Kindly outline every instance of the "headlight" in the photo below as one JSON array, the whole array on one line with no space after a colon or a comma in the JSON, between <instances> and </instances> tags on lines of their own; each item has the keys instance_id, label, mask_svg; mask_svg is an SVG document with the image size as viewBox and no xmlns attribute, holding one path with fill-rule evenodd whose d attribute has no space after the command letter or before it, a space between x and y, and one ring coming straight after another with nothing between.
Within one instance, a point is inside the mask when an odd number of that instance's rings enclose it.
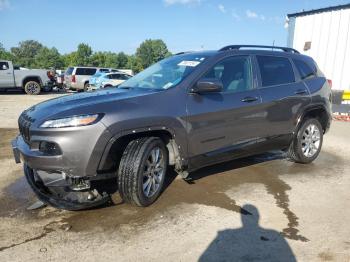
<instances>
[{"instance_id":1,"label":"headlight","mask_svg":"<svg viewBox=\"0 0 350 262\"><path fill-rule=\"evenodd\" d=\"M95 114L91 115L82 115L69 117L65 118L50 120L45 121L40 127L45 128L52 128L71 127L84 126L93 124L100 120L100 116L102 116L98 114Z\"/></svg>"}]
</instances>

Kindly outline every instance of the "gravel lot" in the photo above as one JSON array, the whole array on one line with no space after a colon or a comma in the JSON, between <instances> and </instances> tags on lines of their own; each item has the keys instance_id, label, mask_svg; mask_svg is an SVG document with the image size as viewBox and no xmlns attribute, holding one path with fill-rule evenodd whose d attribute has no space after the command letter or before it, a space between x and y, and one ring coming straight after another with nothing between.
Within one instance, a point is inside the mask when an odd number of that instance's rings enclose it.
<instances>
[{"instance_id":1,"label":"gravel lot","mask_svg":"<svg viewBox=\"0 0 350 262\"><path fill-rule=\"evenodd\" d=\"M349 136L350 124L343 122L333 122L330 132L325 136L323 149L318 159L310 165L295 164L286 160L279 151L214 166L200 170L192 174L194 181L189 184L175 177L174 173L169 172L169 185L163 194L155 204L147 208L138 208L121 203L117 193L113 198L113 204L96 209L76 212L58 210L48 207L33 211L25 210L36 200L24 178L21 165L15 165L9 144L11 139L17 134L17 118L21 111L33 104L57 96L57 94L30 96L19 94L0 95L0 261L122 261L296 261L350 261L350 204L350 153Z\"/></svg>"}]
</instances>

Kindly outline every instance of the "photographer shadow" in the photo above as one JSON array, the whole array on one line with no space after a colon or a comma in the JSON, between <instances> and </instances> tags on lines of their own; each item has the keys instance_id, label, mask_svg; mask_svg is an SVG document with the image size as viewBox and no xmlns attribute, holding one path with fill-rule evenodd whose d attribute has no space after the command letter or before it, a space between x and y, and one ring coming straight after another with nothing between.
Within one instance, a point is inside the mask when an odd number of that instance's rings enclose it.
<instances>
[{"instance_id":1,"label":"photographer shadow","mask_svg":"<svg viewBox=\"0 0 350 262\"><path fill-rule=\"evenodd\" d=\"M246 205L241 208L246 212L241 212L242 227L237 229L230 229L219 231L218 235L210 244L199 259L200 262L213 261L271 261L296 262L296 259L288 243L280 233L274 230L269 229L265 229L259 226L259 213L256 207L252 205Z\"/></svg>"}]
</instances>

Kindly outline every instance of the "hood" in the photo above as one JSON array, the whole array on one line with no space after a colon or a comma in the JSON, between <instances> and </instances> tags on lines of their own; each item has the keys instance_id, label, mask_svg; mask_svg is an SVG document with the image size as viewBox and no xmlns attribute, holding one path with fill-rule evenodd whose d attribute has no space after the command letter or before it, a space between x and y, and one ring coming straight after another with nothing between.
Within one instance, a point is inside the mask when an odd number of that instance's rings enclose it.
<instances>
[{"instance_id":1,"label":"hood","mask_svg":"<svg viewBox=\"0 0 350 262\"><path fill-rule=\"evenodd\" d=\"M93 92L79 93L60 97L45 101L33 106L28 109L24 111L27 116L34 120L33 121L51 119L73 115L85 114L89 111L88 113L99 113L97 107L100 104L117 102L119 101L150 94L158 92L148 89L121 89L115 88L113 89L106 89L100 90Z\"/></svg>"}]
</instances>

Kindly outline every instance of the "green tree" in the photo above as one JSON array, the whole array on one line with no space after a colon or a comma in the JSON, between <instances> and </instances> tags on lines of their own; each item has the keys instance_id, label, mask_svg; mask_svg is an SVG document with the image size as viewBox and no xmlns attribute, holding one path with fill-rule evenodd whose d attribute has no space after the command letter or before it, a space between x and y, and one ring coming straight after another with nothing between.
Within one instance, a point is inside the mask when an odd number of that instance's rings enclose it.
<instances>
[{"instance_id":1,"label":"green tree","mask_svg":"<svg viewBox=\"0 0 350 262\"><path fill-rule=\"evenodd\" d=\"M76 58L75 64L81 66L86 66L90 65L90 59L92 54L92 50L90 46L89 45L84 43L80 43L78 46L76 53L75 60Z\"/></svg>"},{"instance_id":2,"label":"green tree","mask_svg":"<svg viewBox=\"0 0 350 262\"><path fill-rule=\"evenodd\" d=\"M106 53L104 52L95 52L95 54L94 52L90 58L90 61L91 65L98 67L105 67L106 61Z\"/></svg>"},{"instance_id":3,"label":"green tree","mask_svg":"<svg viewBox=\"0 0 350 262\"><path fill-rule=\"evenodd\" d=\"M35 57L43 47L43 45L37 41L33 40L27 40L25 41L20 42L18 47L13 47L12 46L11 51L14 56L14 62L18 65L26 67L31 68L35 65Z\"/></svg>"},{"instance_id":4,"label":"green tree","mask_svg":"<svg viewBox=\"0 0 350 262\"><path fill-rule=\"evenodd\" d=\"M141 62L140 58L134 55L130 55L132 56L128 56L128 61L126 67L126 68L130 69L135 73L137 73L143 70L144 69Z\"/></svg>"},{"instance_id":5,"label":"green tree","mask_svg":"<svg viewBox=\"0 0 350 262\"><path fill-rule=\"evenodd\" d=\"M46 47L43 47L37 54L35 57L35 66L39 68L51 68L60 69L64 67L64 63L63 59L57 49L53 47L53 48L50 49Z\"/></svg>"},{"instance_id":6,"label":"green tree","mask_svg":"<svg viewBox=\"0 0 350 262\"><path fill-rule=\"evenodd\" d=\"M119 52L117 56L118 63L117 67L121 69L126 68L127 66L128 60L128 56L123 52Z\"/></svg>"},{"instance_id":7,"label":"green tree","mask_svg":"<svg viewBox=\"0 0 350 262\"><path fill-rule=\"evenodd\" d=\"M116 53L110 52L106 52L105 54L106 58L105 63L105 67L116 68L118 68L118 55Z\"/></svg>"},{"instance_id":8,"label":"green tree","mask_svg":"<svg viewBox=\"0 0 350 262\"><path fill-rule=\"evenodd\" d=\"M9 60L13 60L13 56L10 52L6 51L6 50L3 46L1 42L0 44L0 59Z\"/></svg>"},{"instance_id":9,"label":"green tree","mask_svg":"<svg viewBox=\"0 0 350 262\"><path fill-rule=\"evenodd\" d=\"M169 52L166 45L162 40L158 39L156 40L148 39L141 43L139 47L137 48L136 55L140 60L143 68L145 68L159 61L169 55Z\"/></svg>"},{"instance_id":10,"label":"green tree","mask_svg":"<svg viewBox=\"0 0 350 262\"><path fill-rule=\"evenodd\" d=\"M62 55L62 57L64 64L65 67L73 66L75 65L76 57L76 52L72 52L67 54Z\"/></svg>"}]
</instances>

